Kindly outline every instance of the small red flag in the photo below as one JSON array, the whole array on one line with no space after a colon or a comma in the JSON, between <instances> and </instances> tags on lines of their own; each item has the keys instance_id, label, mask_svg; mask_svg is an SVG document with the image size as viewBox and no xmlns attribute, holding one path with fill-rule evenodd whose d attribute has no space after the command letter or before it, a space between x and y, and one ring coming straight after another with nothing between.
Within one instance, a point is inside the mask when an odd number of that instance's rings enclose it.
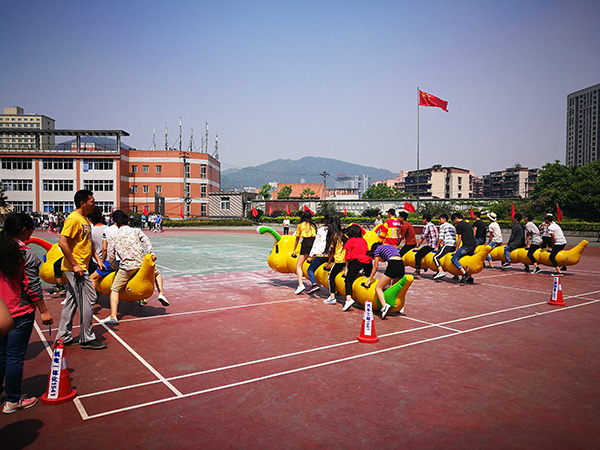
<instances>
[{"instance_id":1,"label":"small red flag","mask_svg":"<svg viewBox=\"0 0 600 450\"><path fill-rule=\"evenodd\" d=\"M305 211L309 211L313 216L314 214L314 212L306 205L305 204L303 208L304 210Z\"/></svg>"},{"instance_id":2,"label":"small red flag","mask_svg":"<svg viewBox=\"0 0 600 450\"><path fill-rule=\"evenodd\" d=\"M184 216L184 215L182 207L180 205L180 216L183 220Z\"/></svg>"},{"instance_id":3,"label":"small red flag","mask_svg":"<svg viewBox=\"0 0 600 450\"><path fill-rule=\"evenodd\" d=\"M346 217L347 215L347 210L345 206L344 208L344 213Z\"/></svg>"},{"instance_id":4,"label":"small red flag","mask_svg":"<svg viewBox=\"0 0 600 450\"><path fill-rule=\"evenodd\" d=\"M474 214L472 206L470 206L470 213L471 219L476 219L476 218Z\"/></svg>"},{"instance_id":5,"label":"small red flag","mask_svg":"<svg viewBox=\"0 0 600 450\"><path fill-rule=\"evenodd\" d=\"M441 99L425 92L419 90L419 106L438 107L442 109L446 112L448 112L447 106L448 102Z\"/></svg>"},{"instance_id":6,"label":"small red flag","mask_svg":"<svg viewBox=\"0 0 600 450\"><path fill-rule=\"evenodd\" d=\"M415 207L410 203L406 202L405 202L404 206L404 210L411 213L415 213L416 211Z\"/></svg>"},{"instance_id":7,"label":"small red flag","mask_svg":"<svg viewBox=\"0 0 600 450\"><path fill-rule=\"evenodd\" d=\"M514 203L512 204L511 219L514 219L515 213Z\"/></svg>"},{"instance_id":8,"label":"small red flag","mask_svg":"<svg viewBox=\"0 0 600 450\"><path fill-rule=\"evenodd\" d=\"M148 215L149 213L146 207L147 206L144 206L143 213L143 215Z\"/></svg>"},{"instance_id":9,"label":"small red flag","mask_svg":"<svg viewBox=\"0 0 600 450\"><path fill-rule=\"evenodd\" d=\"M290 210L289 205L286 205L286 209L287 215L292 215L292 214Z\"/></svg>"},{"instance_id":10,"label":"small red flag","mask_svg":"<svg viewBox=\"0 0 600 450\"><path fill-rule=\"evenodd\" d=\"M257 217L258 213L258 212L255 207L252 207L252 215L253 217Z\"/></svg>"},{"instance_id":11,"label":"small red flag","mask_svg":"<svg viewBox=\"0 0 600 450\"><path fill-rule=\"evenodd\" d=\"M273 215L272 214L272 209L270 205L269 207L269 216Z\"/></svg>"},{"instance_id":12,"label":"small red flag","mask_svg":"<svg viewBox=\"0 0 600 450\"><path fill-rule=\"evenodd\" d=\"M563 218L563 217L562 210L561 212L558 202L557 204L557 222L561 222Z\"/></svg>"}]
</instances>

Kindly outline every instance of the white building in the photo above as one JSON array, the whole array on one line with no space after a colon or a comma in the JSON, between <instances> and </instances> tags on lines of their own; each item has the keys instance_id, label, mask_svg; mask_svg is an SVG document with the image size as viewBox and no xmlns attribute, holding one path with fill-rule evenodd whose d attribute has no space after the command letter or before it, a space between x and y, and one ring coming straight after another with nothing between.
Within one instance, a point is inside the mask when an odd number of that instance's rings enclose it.
<instances>
[{"instance_id":1,"label":"white building","mask_svg":"<svg viewBox=\"0 0 600 450\"><path fill-rule=\"evenodd\" d=\"M0 114L0 129L6 129L13 128L19 131L19 134L4 134L0 135L0 148L5 149L23 150L24 149L39 149L46 150L55 148L55 141L54 136L44 136L23 134L27 129L48 130L55 130L55 120L49 117L38 114L25 114L23 108L16 106L14 107L4 107L4 114ZM40 142L36 142L39 138Z\"/></svg>"}]
</instances>

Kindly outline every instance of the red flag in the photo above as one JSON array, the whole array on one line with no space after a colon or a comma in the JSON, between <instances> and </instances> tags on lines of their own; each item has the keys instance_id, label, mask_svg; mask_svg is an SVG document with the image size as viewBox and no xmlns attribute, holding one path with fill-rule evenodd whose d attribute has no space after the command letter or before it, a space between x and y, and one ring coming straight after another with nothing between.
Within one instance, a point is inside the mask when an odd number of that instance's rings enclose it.
<instances>
[{"instance_id":1,"label":"red flag","mask_svg":"<svg viewBox=\"0 0 600 450\"><path fill-rule=\"evenodd\" d=\"M438 107L442 109L446 112L448 112L447 106L448 102L441 99L432 95L419 90L419 106Z\"/></svg>"},{"instance_id":2,"label":"red flag","mask_svg":"<svg viewBox=\"0 0 600 450\"><path fill-rule=\"evenodd\" d=\"M272 214L272 209L270 205L269 207L269 216L273 215Z\"/></svg>"},{"instance_id":3,"label":"red flag","mask_svg":"<svg viewBox=\"0 0 600 450\"><path fill-rule=\"evenodd\" d=\"M314 214L314 212L306 205L304 205L304 211L309 211L313 216Z\"/></svg>"},{"instance_id":4,"label":"red flag","mask_svg":"<svg viewBox=\"0 0 600 450\"><path fill-rule=\"evenodd\" d=\"M512 204L511 219L514 219L515 213L514 203Z\"/></svg>"},{"instance_id":5,"label":"red flag","mask_svg":"<svg viewBox=\"0 0 600 450\"><path fill-rule=\"evenodd\" d=\"M146 207L147 206L144 206L143 213L143 215L148 215L149 213Z\"/></svg>"},{"instance_id":6,"label":"red flag","mask_svg":"<svg viewBox=\"0 0 600 450\"><path fill-rule=\"evenodd\" d=\"M258 214L258 212L255 207L252 207L252 216L256 218Z\"/></svg>"},{"instance_id":7,"label":"red flag","mask_svg":"<svg viewBox=\"0 0 600 450\"><path fill-rule=\"evenodd\" d=\"M470 206L470 213L471 219L476 219L476 218L474 214L472 206Z\"/></svg>"},{"instance_id":8,"label":"red flag","mask_svg":"<svg viewBox=\"0 0 600 450\"><path fill-rule=\"evenodd\" d=\"M563 218L563 217L562 210L561 212L558 202L557 204L557 222L561 222Z\"/></svg>"},{"instance_id":9,"label":"red flag","mask_svg":"<svg viewBox=\"0 0 600 450\"><path fill-rule=\"evenodd\" d=\"M287 215L292 215L292 214L290 210L289 205L286 205L286 209Z\"/></svg>"},{"instance_id":10,"label":"red flag","mask_svg":"<svg viewBox=\"0 0 600 450\"><path fill-rule=\"evenodd\" d=\"M182 207L180 205L180 216L183 220L184 216L184 215Z\"/></svg>"},{"instance_id":11,"label":"red flag","mask_svg":"<svg viewBox=\"0 0 600 450\"><path fill-rule=\"evenodd\" d=\"M416 211L415 207L410 203L406 202L405 202L404 206L404 210L411 213L415 213Z\"/></svg>"},{"instance_id":12,"label":"red flag","mask_svg":"<svg viewBox=\"0 0 600 450\"><path fill-rule=\"evenodd\" d=\"M347 215L347 210L345 206L344 208L344 213L346 217Z\"/></svg>"}]
</instances>

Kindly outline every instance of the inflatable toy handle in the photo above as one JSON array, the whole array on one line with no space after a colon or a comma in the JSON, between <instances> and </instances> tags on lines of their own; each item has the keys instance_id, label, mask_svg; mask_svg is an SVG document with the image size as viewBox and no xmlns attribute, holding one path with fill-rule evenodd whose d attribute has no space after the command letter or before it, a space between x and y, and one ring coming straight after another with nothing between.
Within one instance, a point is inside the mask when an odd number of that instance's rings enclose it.
<instances>
[{"instance_id":1,"label":"inflatable toy handle","mask_svg":"<svg viewBox=\"0 0 600 450\"><path fill-rule=\"evenodd\" d=\"M279 242L281 239L281 235L280 235L273 229L269 227L265 226L260 226L257 228L257 232L262 235L263 234L268 233L272 235L276 242Z\"/></svg>"},{"instance_id":2,"label":"inflatable toy handle","mask_svg":"<svg viewBox=\"0 0 600 450\"><path fill-rule=\"evenodd\" d=\"M39 238L33 237L24 242L26 245L31 244L35 244L40 246L46 250L47 251L49 251L52 247L54 245L49 242Z\"/></svg>"}]
</instances>

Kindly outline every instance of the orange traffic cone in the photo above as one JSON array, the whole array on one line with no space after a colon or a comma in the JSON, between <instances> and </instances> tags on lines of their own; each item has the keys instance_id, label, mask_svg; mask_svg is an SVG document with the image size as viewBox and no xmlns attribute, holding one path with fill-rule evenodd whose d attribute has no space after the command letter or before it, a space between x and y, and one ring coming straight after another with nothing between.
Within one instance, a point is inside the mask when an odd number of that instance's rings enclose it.
<instances>
[{"instance_id":1,"label":"orange traffic cone","mask_svg":"<svg viewBox=\"0 0 600 450\"><path fill-rule=\"evenodd\" d=\"M71 400L77 395L75 390L71 386L71 382L66 360L63 339L58 339L53 353L48 385L47 392L41 398L42 402L46 404L60 404L65 403Z\"/></svg>"},{"instance_id":2,"label":"orange traffic cone","mask_svg":"<svg viewBox=\"0 0 600 450\"><path fill-rule=\"evenodd\" d=\"M553 288L551 299L548 304L560 306L566 306L563 300L562 288L560 276L554 277Z\"/></svg>"},{"instance_id":3,"label":"orange traffic cone","mask_svg":"<svg viewBox=\"0 0 600 450\"><path fill-rule=\"evenodd\" d=\"M363 318L360 335L357 338L359 342L366 343L376 343L380 340L376 335L374 323L373 318L373 313L372 304L369 300L365 304Z\"/></svg>"}]
</instances>

